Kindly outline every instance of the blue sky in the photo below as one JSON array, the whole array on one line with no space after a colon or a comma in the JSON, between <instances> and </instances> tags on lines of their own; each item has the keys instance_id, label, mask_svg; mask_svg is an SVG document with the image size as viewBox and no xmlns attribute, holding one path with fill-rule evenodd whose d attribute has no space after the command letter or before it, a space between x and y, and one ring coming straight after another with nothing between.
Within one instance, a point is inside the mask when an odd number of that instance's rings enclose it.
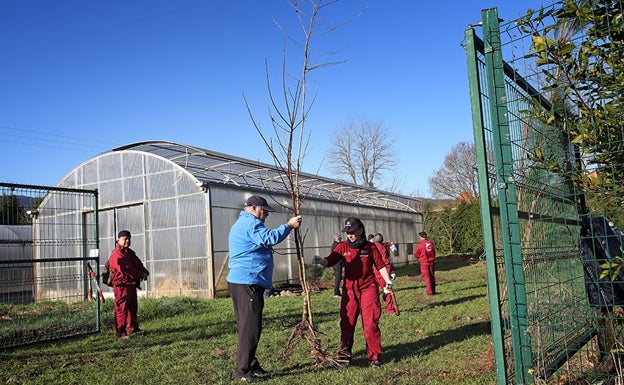
<instances>
[{"instance_id":1,"label":"blue sky","mask_svg":"<svg viewBox=\"0 0 624 385\"><path fill-rule=\"evenodd\" d=\"M280 77L284 51L283 36L273 20L278 21L292 36L301 37L294 13L286 0L116 0L102 1L54 0L4 0L0 2L0 83L3 95L0 105L0 140L1 181L54 186L71 170L100 153L131 143L152 140L168 140L272 164L242 100L245 94L255 118L269 131L265 59L274 90L281 92ZM444 157L458 141L473 141L465 53L461 45L465 27L480 20L481 9L497 7L501 18L515 19L529 9L551 4L552 0L479 0L448 2L436 1L342 0L321 11L322 28L353 20L312 42L312 47L323 52L340 51L326 60L346 62L312 71L307 80L316 99L305 127L311 135L310 152L304 161L304 171L332 177L325 167L330 133L357 117L382 122L397 142L394 147L399 163L396 172L404 195L430 196L427 179L441 167ZM286 52L287 69L296 74L300 67L301 51L288 44Z\"/></svg>"}]
</instances>

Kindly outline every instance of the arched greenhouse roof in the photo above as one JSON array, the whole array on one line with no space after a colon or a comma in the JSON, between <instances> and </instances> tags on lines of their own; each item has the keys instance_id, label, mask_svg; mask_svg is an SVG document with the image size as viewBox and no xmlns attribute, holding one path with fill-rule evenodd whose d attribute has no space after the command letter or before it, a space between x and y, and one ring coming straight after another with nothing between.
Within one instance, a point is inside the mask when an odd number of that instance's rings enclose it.
<instances>
[{"instance_id":1,"label":"arched greenhouse roof","mask_svg":"<svg viewBox=\"0 0 624 385\"><path fill-rule=\"evenodd\" d=\"M162 157L176 164L194 176L199 182L207 184L226 184L264 190L268 192L287 193L283 180L285 174L276 166L241 158L187 145L164 141L148 141L130 144L112 150L121 151L128 150L141 151ZM300 191L309 197L401 210L421 212L420 200L415 198L364 187L337 180L306 173L300 173Z\"/></svg>"}]
</instances>

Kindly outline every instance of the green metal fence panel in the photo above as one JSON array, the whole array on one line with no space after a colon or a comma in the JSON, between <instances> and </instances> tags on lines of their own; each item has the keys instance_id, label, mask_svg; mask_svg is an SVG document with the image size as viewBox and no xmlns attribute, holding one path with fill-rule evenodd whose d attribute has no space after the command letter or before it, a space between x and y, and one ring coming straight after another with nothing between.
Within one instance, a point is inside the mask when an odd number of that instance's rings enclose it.
<instances>
[{"instance_id":1,"label":"green metal fence panel","mask_svg":"<svg viewBox=\"0 0 624 385\"><path fill-rule=\"evenodd\" d=\"M38 342L100 332L100 302L94 282L88 274L88 263L95 271L99 265L97 191L26 185L0 183L0 348L15 347Z\"/></svg>"},{"instance_id":2,"label":"green metal fence panel","mask_svg":"<svg viewBox=\"0 0 624 385\"><path fill-rule=\"evenodd\" d=\"M531 54L533 33L521 28L516 21L501 23L496 8L482 11L482 24L466 29L465 36L479 182L494 351L498 384L569 383L607 383L617 377L617 369L600 367L600 359L613 354L612 344L601 348L604 334L618 334L623 330L622 319L590 306L587 289L588 282L581 252L582 220L588 212L585 202L588 193L598 196L603 193L598 186L592 191L581 190L571 182L570 175L587 174L582 162L588 155L575 146L568 131L541 118L542 111L555 111L550 100L553 94ZM589 214L620 216L615 212L599 212L597 203ZM623 347L621 339L614 338ZM564 116L557 121L566 121Z\"/></svg>"}]
</instances>

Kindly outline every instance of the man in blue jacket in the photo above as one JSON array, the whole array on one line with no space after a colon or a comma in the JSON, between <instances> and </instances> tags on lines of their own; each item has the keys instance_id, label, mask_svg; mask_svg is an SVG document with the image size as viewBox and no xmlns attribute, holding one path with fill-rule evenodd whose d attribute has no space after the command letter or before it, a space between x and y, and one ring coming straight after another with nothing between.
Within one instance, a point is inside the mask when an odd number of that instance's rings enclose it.
<instances>
[{"instance_id":1,"label":"man in blue jacket","mask_svg":"<svg viewBox=\"0 0 624 385\"><path fill-rule=\"evenodd\" d=\"M236 368L233 375L234 379L246 382L258 382L263 381L262 375L267 374L260 365L256 357L256 352L262 329L262 315L264 304L264 290L272 287L272 278L274 265L272 247L280 243L290 234L291 230L299 227L301 223L301 216L291 217L286 224L281 225L274 229L267 228L264 223L270 212L275 211L262 196L253 195L247 199L238 219L230 229L229 238L229 273L227 277L228 287L233 304L237 327L238 338L236 360Z\"/></svg>"}]
</instances>

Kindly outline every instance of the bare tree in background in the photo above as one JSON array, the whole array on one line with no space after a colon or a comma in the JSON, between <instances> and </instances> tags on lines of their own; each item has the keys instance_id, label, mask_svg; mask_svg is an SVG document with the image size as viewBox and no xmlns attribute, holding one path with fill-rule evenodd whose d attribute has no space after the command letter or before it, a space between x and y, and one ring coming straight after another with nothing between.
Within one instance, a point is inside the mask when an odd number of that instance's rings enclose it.
<instances>
[{"instance_id":1,"label":"bare tree in background","mask_svg":"<svg viewBox=\"0 0 624 385\"><path fill-rule=\"evenodd\" d=\"M316 69L341 63L337 61L324 61L335 53L322 53L312 49L311 43L313 39L335 30L341 25L332 25L319 31L321 23L318 15L325 7L337 3L337 0L308 0L302 1L290 0L290 5L297 16L300 29L303 33L303 39L298 39L290 35L275 21L284 34L285 40L284 56L282 66L280 94L275 94L271 85L268 66L265 62L266 79L269 101L269 115L273 134L265 132L254 116L244 94L245 104L254 126L262 139L280 172L281 182L291 198L291 209L294 215L299 215L300 207L306 196L306 191L300 191L299 182L303 159L306 154L310 136L305 130L307 118L314 99L309 97L307 77L310 72ZM299 278L302 286L303 308L301 321L294 327L286 347L286 354L290 351L293 341L303 338L311 345L316 367L320 367L327 363L338 367L337 362L326 352L322 350L320 337L314 326L310 297L310 288L307 278L303 246L305 237L299 228L294 230ZM286 68L286 40L295 43L302 51L302 58L299 75L288 74ZM319 58L316 63L313 58Z\"/></svg>"},{"instance_id":2,"label":"bare tree in background","mask_svg":"<svg viewBox=\"0 0 624 385\"><path fill-rule=\"evenodd\" d=\"M430 177L428 181L430 192L434 198L449 198L453 199L463 197L467 197L471 198L478 197L478 178L476 164L476 156L474 144L466 141L462 141L452 147L451 151L445 156L443 166Z\"/></svg>"},{"instance_id":3,"label":"bare tree in background","mask_svg":"<svg viewBox=\"0 0 624 385\"><path fill-rule=\"evenodd\" d=\"M338 178L347 180L355 184L370 187L378 187L380 180L385 178L384 172L393 172L397 162L397 157L392 146L397 142L389 133L382 120L373 122L363 117L352 118L346 125L341 126L331 134L331 147L327 156L329 170ZM395 182L389 181L388 185L393 185Z\"/></svg>"}]
</instances>

